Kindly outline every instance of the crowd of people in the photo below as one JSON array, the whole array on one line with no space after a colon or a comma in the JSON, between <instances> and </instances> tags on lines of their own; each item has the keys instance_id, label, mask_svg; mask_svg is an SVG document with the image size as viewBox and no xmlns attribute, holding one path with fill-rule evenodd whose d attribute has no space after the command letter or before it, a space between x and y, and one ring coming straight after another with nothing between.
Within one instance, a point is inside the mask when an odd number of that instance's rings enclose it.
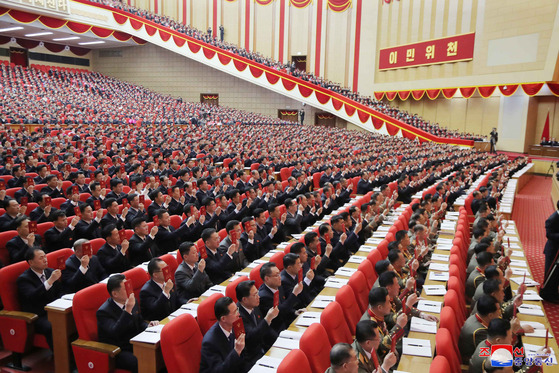
<instances>
[{"instance_id":1,"label":"crowd of people","mask_svg":"<svg viewBox=\"0 0 559 373\"><path fill-rule=\"evenodd\" d=\"M119 0L90 0L101 4L125 11L204 42L277 70L281 71L337 93L399 120L424 131L443 138L459 138L471 140L484 140L483 136L470 133L454 131L446 128L437 123L433 123L416 114L413 114L390 105L386 102L380 101L370 97L361 95L348 88L312 73L297 69L294 62L290 63L282 63L265 56L258 52L248 50L239 46L224 41L223 34L223 29L221 25L219 38L216 31L210 28L206 31L199 30L189 25L182 24L168 16L159 15L144 9L140 9Z\"/></svg>"},{"instance_id":2,"label":"crowd of people","mask_svg":"<svg viewBox=\"0 0 559 373\"><path fill-rule=\"evenodd\" d=\"M214 372L230 367L232 371L247 371L278 335L323 287L325 278L348 260L349 256L367 239L397 202L410 203L412 194L450 174L448 181L439 184L430 202L438 212L453 202L483 171L508 160L505 155L490 155L469 149L343 129L240 121L236 118L231 125L214 125L218 116L227 116L221 111L207 114L209 119L173 126L175 115L185 112L197 114L192 106L98 74L77 74L55 71L45 74L16 67L2 67L4 95L2 109L3 119L21 113L26 118L40 118L45 122L33 132L4 125L0 129L0 208L0 231L14 231L16 236L6 244L8 263L26 260L31 267L17 281L22 310L38 314L35 332L44 334L52 347L52 331L43 305L66 293L79 290L147 261L150 278L140 293L141 308L133 296L127 296L122 275L110 277L107 287L111 296L97 313L99 341L121 346L116 365L134 371L137 365L128 337L148 326L141 319L156 324L176 308L223 281L295 234L299 234L350 200L352 193L365 194L377 189L369 203L339 215L320 225L319 233L306 233L304 243L292 246L290 254L285 256L283 272L271 263L261 268L262 286L257 289L251 282L237 288L239 306L226 299L216 306L217 324L204 336L201 372ZM226 347L232 359L224 361L223 351L216 351L216 340L236 317L237 308L247 324L253 320L251 314L260 315L257 332L250 332ZM427 221L426 234L433 232L440 213L429 219L420 209L409 224L412 243ZM178 250L183 261L175 274L175 282L164 280L162 254ZM69 247L74 249L63 270L47 268L46 253ZM117 333L113 333L120 318L138 320ZM39 236L34 227L45 221L55 225ZM90 241L101 238L105 244L93 255ZM20 94L24 86L34 106L26 106ZM279 307L273 307L273 292L280 291ZM295 280L301 266L304 271L303 281ZM292 167L283 181L277 175ZM125 228L133 232L129 239L122 233ZM395 194L387 185L397 181ZM259 292L260 302L255 304L254 291ZM65 114L69 121L59 119L63 109ZM72 125L81 114L82 123ZM391 256L395 268L399 257ZM309 268L313 256L316 268ZM58 198L64 203L53 206ZM137 115L145 110L147 117ZM197 242L204 242L200 251Z\"/></svg>"}]
</instances>

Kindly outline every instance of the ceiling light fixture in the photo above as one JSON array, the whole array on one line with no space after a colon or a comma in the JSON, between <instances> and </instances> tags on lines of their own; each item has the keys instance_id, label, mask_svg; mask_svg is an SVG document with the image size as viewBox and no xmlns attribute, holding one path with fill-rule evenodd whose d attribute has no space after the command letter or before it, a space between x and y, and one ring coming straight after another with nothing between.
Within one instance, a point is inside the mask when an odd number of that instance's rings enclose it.
<instances>
[{"instance_id":1,"label":"ceiling light fixture","mask_svg":"<svg viewBox=\"0 0 559 373\"><path fill-rule=\"evenodd\" d=\"M16 27L12 27L0 29L0 32L7 32L19 30L23 29L23 27L19 26L14 26Z\"/></svg>"},{"instance_id":2,"label":"ceiling light fixture","mask_svg":"<svg viewBox=\"0 0 559 373\"><path fill-rule=\"evenodd\" d=\"M64 41L80 39L80 37L74 36L70 36L72 37L58 38L53 39L53 41Z\"/></svg>"},{"instance_id":3,"label":"ceiling light fixture","mask_svg":"<svg viewBox=\"0 0 559 373\"><path fill-rule=\"evenodd\" d=\"M99 44L103 44L106 42L102 41L92 41L90 42L82 42L77 44L82 45L88 45Z\"/></svg>"},{"instance_id":4,"label":"ceiling light fixture","mask_svg":"<svg viewBox=\"0 0 559 373\"><path fill-rule=\"evenodd\" d=\"M27 37L35 37L49 35L53 34L53 32L49 32L45 31L47 32L42 32L27 34L24 35Z\"/></svg>"}]
</instances>

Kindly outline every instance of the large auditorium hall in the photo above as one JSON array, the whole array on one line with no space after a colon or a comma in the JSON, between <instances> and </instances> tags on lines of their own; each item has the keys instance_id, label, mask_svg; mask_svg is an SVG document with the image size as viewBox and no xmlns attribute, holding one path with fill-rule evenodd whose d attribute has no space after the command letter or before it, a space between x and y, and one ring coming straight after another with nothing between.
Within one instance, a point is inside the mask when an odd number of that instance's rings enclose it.
<instances>
[{"instance_id":1,"label":"large auditorium hall","mask_svg":"<svg viewBox=\"0 0 559 373\"><path fill-rule=\"evenodd\" d=\"M559 373L557 336L559 328L559 0L1 0L0 5L0 372L77 373Z\"/></svg>"}]
</instances>

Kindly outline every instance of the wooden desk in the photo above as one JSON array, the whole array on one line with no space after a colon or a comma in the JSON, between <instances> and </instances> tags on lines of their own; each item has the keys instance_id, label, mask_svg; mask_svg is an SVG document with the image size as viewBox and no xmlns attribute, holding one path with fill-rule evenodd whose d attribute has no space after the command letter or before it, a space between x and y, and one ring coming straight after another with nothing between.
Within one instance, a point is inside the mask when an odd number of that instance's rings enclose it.
<instances>
[{"instance_id":1,"label":"wooden desk","mask_svg":"<svg viewBox=\"0 0 559 373\"><path fill-rule=\"evenodd\" d=\"M165 366L161 351L160 342L153 344L132 341L134 355L138 358L138 373L152 373L161 371Z\"/></svg>"},{"instance_id":2,"label":"wooden desk","mask_svg":"<svg viewBox=\"0 0 559 373\"><path fill-rule=\"evenodd\" d=\"M76 328L71 307L64 310L47 306L45 308L47 312L48 318L52 326L53 348L55 371L58 373L71 373L71 363L73 360L73 354L71 350L71 342L76 333Z\"/></svg>"}]
</instances>

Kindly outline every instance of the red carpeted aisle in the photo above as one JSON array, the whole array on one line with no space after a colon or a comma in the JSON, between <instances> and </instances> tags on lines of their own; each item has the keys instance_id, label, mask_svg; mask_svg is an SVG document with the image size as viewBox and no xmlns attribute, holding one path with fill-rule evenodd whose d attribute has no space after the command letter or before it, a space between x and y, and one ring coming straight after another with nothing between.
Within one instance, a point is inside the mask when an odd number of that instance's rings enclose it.
<instances>
[{"instance_id":1,"label":"red carpeted aisle","mask_svg":"<svg viewBox=\"0 0 559 373\"><path fill-rule=\"evenodd\" d=\"M543 249L546 242L545 229L545 221L555 210L552 203L551 196L551 192L552 178L541 176L533 176L523 189L519 191L515 198L513 213L512 218L515 222L522 242L528 263L534 278L538 282L543 283L544 269L545 259L543 253ZM559 306L548 302L543 302L546 313L553 330L553 335L559 335Z\"/></svg>"}]
</instances>

